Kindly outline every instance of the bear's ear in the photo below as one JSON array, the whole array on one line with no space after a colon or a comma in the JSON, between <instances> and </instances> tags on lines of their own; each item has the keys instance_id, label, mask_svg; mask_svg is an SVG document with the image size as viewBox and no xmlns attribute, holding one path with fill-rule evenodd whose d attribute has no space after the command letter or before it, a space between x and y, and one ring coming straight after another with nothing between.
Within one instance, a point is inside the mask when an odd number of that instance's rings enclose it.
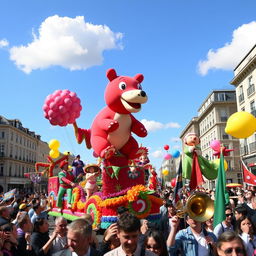
<instances>
[{"instance_id":1,"label":"bear's ear","mask_svg":"<svg viewBox=\"0 0 256 256\"><path fill-rule=\"evenodd\" d=\"M106 75L110 82L111 81L113 80L118 77L117 76L115 69L108 69L106 73Z\"/></svg>"},{"instance_id":2,"label":"bear's ear","mask_svg":"<svg viewBox=\"0 0 256 256\"><path fill-rule=\"evenodd\" d=\"M133 77L140 83L144 80L144 76L142 74L138 74Z\"/></svg>"}]
</instances>

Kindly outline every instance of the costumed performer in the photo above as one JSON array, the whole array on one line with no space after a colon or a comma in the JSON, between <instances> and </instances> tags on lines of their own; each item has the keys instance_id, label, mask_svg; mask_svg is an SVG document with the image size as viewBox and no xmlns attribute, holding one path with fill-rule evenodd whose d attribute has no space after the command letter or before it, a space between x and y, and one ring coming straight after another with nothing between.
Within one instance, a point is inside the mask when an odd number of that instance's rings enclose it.
<instances>
[{"instance_id":1,"label":"costumed performer","mask_svg":"<svg viewBox=\"0 0 256 256\"><path fill-rule=\"evenodd\" d=\"M203 176L210 180L217 179L218 169L214 164L214 163L208 160L201 155L201 150L199 145L200 143L200 138L194 133L189 133L185 136L184 141L185 145L186 145L184 149L185 156L182 163L183 178L190 179L191 179L192 171L193 168L196 168L199 174L199 176L203 174Z\"/></svg>"},{"instance_id":2,"label":"costumed performer","mask_svg":"<svg viewBox=\"0 0 256 256\"><path fill-rule=\"evenodd\" d=\"M80 155L77 155L75 159L74 159L72 163L73 171L73 175L77 178L80 174L80 177L84 175L84 171L83 170L84 164L82 160L80 159Z\"/></svg>"},{"instance_id":3,"label":"costumed performer","mask_svg":"<svg viewBox=\"0 0 256 256\"><path fill-rule=\"evenodd\" d=\"M151 190L155 190L156 192L157 188L157 174L154 167L151 166L153 165L148 165L150 173L148 188Z\"/></svg>"},{"instance_id":4,"label":"costumed performer","mask_svg":"<svg viewBox=\"0 0 256 256\"><path fill-rule=\"evenodd\" d=\"M67 193L67 207L70 208L71 208L72 198L72 188L73 188L77 185L73 182L75 182L75 178L71 170L70 172L68 166L68 161L65 160L61 162L59 166L62 170L58 173L59 183L59 189L57 199L57 207L61 209L62 209L62 202L64 194Z\"/></svg>"},{"instance_id":5,"label":"costumed performer","mask_svg":"<svg viewBox=\"0 0 256 256\"><path fill-rule=\"evenodd\" d=\"M101 168L96 164L89 164L87 165L86 165L84 170L86 174L85 176L86 178L85 193L86 191L86 200L88 200L91 195L98 190L97 182L97 178L101 173Z\"/></svg>"},{"instance_id":6,"label":"costumed performer","mask_svg":"<svg viewBox=\"0 0 256 256\"><path fill-rule=\"evenodd\" d=\"M148 165L150 161L147 154L142 154L139 158L138 166L144 168L145 178L145 183L146 185L149 181L149 177L150 175Z\"/></svg>"}]
</instances>

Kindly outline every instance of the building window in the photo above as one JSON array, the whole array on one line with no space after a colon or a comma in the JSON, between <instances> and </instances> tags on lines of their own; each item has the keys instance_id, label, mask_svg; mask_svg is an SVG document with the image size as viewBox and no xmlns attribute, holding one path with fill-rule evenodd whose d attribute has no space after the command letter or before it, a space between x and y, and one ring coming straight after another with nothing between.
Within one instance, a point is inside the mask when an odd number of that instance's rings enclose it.
<instances>
[{"instance_id":1,"label":"building window","mask_svg":"<svg viewBox=\"0 0 256 256\"><path fill-rule=\"evenodd\" d=\"M227 113L225 109L221 109L220 112L220 116L221 122L226 122L228 118L227 115Z\"/></svg>"},{"instance_id":2,"label":"building window","mask_svg":"<svg viewBox=\"0 0 256 256\"><path fill-rule=\"evenodd\" d=\"M13 132L11 132L11 141L13 141Z\"/></svg>"},{"instance_id":3,"label":"building window","mask_svg":"<svg viewBox=\"0 0 256 256\"><path fill-rule=\"evenodd\" d=\"M5 146L4 144L0 144L0 156L4 156Z\"/></svg>"},{"instance_id":4,"label":"building window","mask_svg":"<svg viewBox=\"0 0 256 256\"><path fill-rule=\"evenodd\" d=\"M255 109L255 101L254 100L250 102L250 107L251 111L254 111Z\"/></svg>"},{"instance_id":5,"label":"building window","mask_svg":"<svg viewBox=\"0 0 256 256\"><path fill-rule=\"evenodd\" d=\"M10 157L14 156L13 155L13 146L14 145L10 144Z\"/></svg>"},{"instance_id":6,"label":"building window","mask_svg":"<svg viewBox=\"0 0 256 256\"><path fill-rule=\"evenodd\" d=\"M248 79L248 87L251 87L253 84L253 79L252 78L254 77L250 76Z\"/></svg>"},{"instance_id":7,"label":"building window","mask_svg":"<svg viewBox=\"0 0 256 256\"><path fill-rule=\"evenodd\" d=\"M243 86L242 84L239 88L239 95L243 94Z\"/></svg>"},{"instance_id":8,"label":"building window","mask_svg":"<svg viewBox=\"0 0 256 256\"><path fill-rule=\"evenodd\" d=\"M243 91L243 87L242 84L239 88L239 97L238 95L239 102L240 104L243 100L244 102L244 95Z\"/></svg>"},{"instance_id":9,"label":"building window","mask_svg":"<svg viewBox=\"0 0 256 256\"><path fill-rule=\"evenodd\" d=\"M226 101L226 94L224 93L218 93L217 96L217 101Z\"/></svg>"},{"instance_id":10,"label":"building window","mask_svg":"<svg viewBox=\"0 0 256 256\"><path fill-rule=\"evenodd\" d=\"M252 76L248 78L248 82L247 95L248 96L252 95L255 91L255 87L252 81Z\"/></svg>"},{"instance_id":11,"label":"building window","mask_svg":"<svg viewBox=\"0 0 256 256\"><path fill-rule=\"evenodd\" d=\"M250 102L250 106L251 112L252 115L256 116L256 110L255 105L255 101L254 100Z\"/></svg>"},{"instance_id":12,"label":"building window","mask_svg":"<svg viewBox=\"0 0 256 256\"><path fill-rule=\"evenodd\" d=\"M11 176L12 164L10 164L9 169L9 173L7 173L7 176Z\"/></svg>"},{"instance_id":13,"label":"building window","mask_svg":"<svg viewBox=\"0 0 256 256\"><path fill-rule=\"evenodd\" d=\"M0 134L0 138L3 139L5 138L5 132L3 130Z\"/></svg>"},{"instance_id":14,"label":"building window","mask_svg":"<svg viewBox=\"0 0 256 256\"><path fill-rule=\"evenodd\" d=\"M4 164L2 163L0 163L0 176L3 176L4 170Z\"/></svg>"}]
</instances>

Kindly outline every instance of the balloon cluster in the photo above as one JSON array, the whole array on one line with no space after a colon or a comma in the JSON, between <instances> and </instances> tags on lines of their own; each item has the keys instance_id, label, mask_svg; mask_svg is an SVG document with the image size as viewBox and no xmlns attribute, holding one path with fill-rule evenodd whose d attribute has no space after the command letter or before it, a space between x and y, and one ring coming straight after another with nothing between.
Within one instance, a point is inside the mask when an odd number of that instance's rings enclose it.
<instances>
[{"instance_id":1,"label":"balloon cluster","mask_svg":"<svg viewBox=\"0 0 256 256\"><path fill-rule=\"evenodd\" d=\"M167 152L164 157L165 160L170 160L172 158L178 158L180 156L180 152L177 150L172 150L171 155L168 151L169 149L169 145L165 145L164 148Z\"/></svg>"},{"instance_id":2,"label":"balloon cluster","mask_svg":"<svg viewBox=\"0 0 256 256\"><path fill-rule=\"evenodd\" d=\"M77 96L75 92L70 92L70 91L66 89L64 90L57 90L52 94L48 95L45 100L43 107L45 119L46 118L49 120L52 125L66 126L68 124L73 124L75 121L80 115L82 108L80 100Z\"/></svg>"},{"instance_id":3,"label":"balloon cluster","mask_svg":"<svg viewBox=\"0 0 256 256\"><path fill-rule=\"evenodd\" d=\"M170 160L172 157L172 155L168 153L169 147L169 145L165 145L164 148L167 152L164 157L165 160Z\"/></svg>"},{"instance_id":4,"label":"balloon cluster","mask_svg":"<svg viewBox=\"0 0 256 256\"><path fill-rule=\"evenodd\" d=\"M41 175L39 174L32 174L31 173L30 178L33 183L35 183L39 184L41 181Z\"/></svg>"},{"instance_id":5,"label":"balloon cluster","mask_svg":"<svg viewBox=\"0 0 256 256\"><path fill-rule=\"evenodd\" d=\"M49 148L51 149L49 153L50 157L53 158L58 158L60 153L59 152L58 148L60 147L60 142L57 140L56 139L52 139L48 144Z\"/></svg>"}]
</instances>

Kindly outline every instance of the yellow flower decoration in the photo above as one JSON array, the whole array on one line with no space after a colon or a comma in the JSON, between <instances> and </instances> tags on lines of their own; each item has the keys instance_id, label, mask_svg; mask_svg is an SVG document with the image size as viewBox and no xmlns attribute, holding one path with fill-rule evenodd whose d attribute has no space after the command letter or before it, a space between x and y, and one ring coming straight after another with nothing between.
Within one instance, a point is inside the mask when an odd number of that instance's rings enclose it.
<instances>
[{"instance_id":1,"label":"yellow flower decoration","mask_svg":"<svg viewBox=\"0 0 256 256\"><path fill-rule=\"evenodd\" d=\"M131 188L131 189L127 191L127 198L129 202L134 201L136 201L141 191L146 191L148 190L145 186L141 185L137 185Z\"/></svg>"}]
</instances>

